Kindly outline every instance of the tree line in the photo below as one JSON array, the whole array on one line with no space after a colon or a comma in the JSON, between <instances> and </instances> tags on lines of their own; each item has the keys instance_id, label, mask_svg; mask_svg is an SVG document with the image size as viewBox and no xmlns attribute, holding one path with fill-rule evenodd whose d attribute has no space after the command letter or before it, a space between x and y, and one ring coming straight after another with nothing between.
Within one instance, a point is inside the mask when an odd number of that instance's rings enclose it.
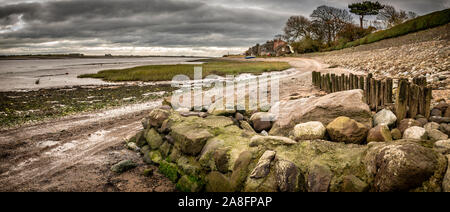
<instances>
[{"instance_id":1,"label":"tree line","mask_svg":"<svg viewBox=\"0 0 450 212\"><path fill-rule=\"evenodd\" d=\"M402 23L410 19L418 17L414 12L407 12L402 10L398 10L390 5L383 5L378 2L365 1L348 5L349 10L323 5L316 8L309 17L301 16L291 16L287 21L284 28L284 34L276 36L277 38L281 37L292 45L296 53L303 53L314 52L356 40L365 36L378 29L389 28ZM365 19L369 16L376 16L373 26L364 27ZM359 26L354 24L352 14L359 16Z\"/></svg>"}]
</instances>

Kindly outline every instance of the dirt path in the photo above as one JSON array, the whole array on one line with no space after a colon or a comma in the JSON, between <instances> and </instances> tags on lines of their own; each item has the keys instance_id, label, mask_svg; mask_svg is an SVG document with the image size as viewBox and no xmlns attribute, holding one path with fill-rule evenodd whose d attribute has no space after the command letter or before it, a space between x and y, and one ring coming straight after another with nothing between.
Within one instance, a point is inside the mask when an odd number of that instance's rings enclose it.
<instances>
[{"instance_id":1,"label":"dirt path","mask_svg":"<svg viewBox=\"0 0 450 212\"><path fill-rule=\"evenodd\" d=\"M145 165L138 154L124 148L124 139L131 137L141 128L140 120L153 108L159 105L161 101L157 101L89 114L81 114L30 126L26 126L11 130L0 132L0 191L174 191L174 186L171 182L156 171L152 177L146 177L142 175L143 170L149 168L157 170L156 167ZM280 81L280 100L307 97L320 92L311 86L311 71L317 71L328 72L328 66L312 59L292 58L273 58L269 59L257 59L268 61L286 61L296 68ZM112 165L124 159L129 159L139 163L139 167L131 171L119 175L112 173L109 169ZM346 70L332 69L335 73L340 71L349 72Z\"/></svg>"}]
</instances>

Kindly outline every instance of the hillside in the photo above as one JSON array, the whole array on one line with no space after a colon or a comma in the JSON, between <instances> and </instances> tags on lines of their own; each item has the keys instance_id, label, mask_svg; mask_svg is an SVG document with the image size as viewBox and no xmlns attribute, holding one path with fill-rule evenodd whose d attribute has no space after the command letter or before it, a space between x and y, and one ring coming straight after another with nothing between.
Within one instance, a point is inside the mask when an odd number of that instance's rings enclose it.
<instances>
[{"instance_id":1,"label":"hillside","mask_svg":"<svg viewBox=\"0 0 450 212\"><path fill-rule=\"evenodd\" d=\"M403 77L427 76L428 81L433 83L434 89L445 90L449 90L450 70L450 23L442 26L405 35L400 37L392 38L373 43L345 49L328 52L303 55L305 57L312 57L332 66L346 68L357 71L364 71L367 73L372 73L377 77L389 76L394 78ZM446 99L450 98L447 95Z\"/></svg>"}]
</instances>

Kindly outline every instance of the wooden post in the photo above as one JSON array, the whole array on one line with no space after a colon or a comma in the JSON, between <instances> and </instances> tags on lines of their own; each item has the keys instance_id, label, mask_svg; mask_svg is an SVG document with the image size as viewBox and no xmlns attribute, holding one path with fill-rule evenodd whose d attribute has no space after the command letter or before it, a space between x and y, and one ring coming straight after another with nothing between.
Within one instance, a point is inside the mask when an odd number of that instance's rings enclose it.
<instances>
[{"instance_id":1,"label":"wooden post","mask_svg":"<svg viewBox=\"0 0 450 212\"><path fill-rule=\"evenodd\" d=\"M375 111L378 111L379 110L379 106L381 106L381 85L380 80L376 80L376 85L375 83L376 89L376 95L375 93L376 98L376 102Z\"/></svg>"},{"instance_id":2,"label":"wooden post","mask_svg":"<svg viewBox=\"0 0 450 212\"><path fill-rule=\"evenodd\" d=\"M420 90L418 85L414 84L413 83L410 87L409 104L409 109L408 116L411 118L415 118L418 113L419 97L419 92Z\"/></svg>"},{"instance_id":3,"label":"wooden post","mask_svg":"<svg viewBox=\"0 0 450 212\"><path fill-rule=\"evenodd\" d=\"M364 86L364 77L362 76L360 76L359 83L359 88L363 90L365 89Z\"/></svg>"},{"instance_id":4,"label":"wooden post","mask_svg":"<svg viewBox=\"0 0 450 212\"><path fill-rule=\"evenodd\" d=\"M341 83L340 88L341 86L341 91L344 91L345 89L345 75L343 74L341 74L341 80L340 85Z\"/></svg>"},{"instance_id":5,"label":"wooden post","mask_svg":"<svg viewBox=\"0 0 450 212\"><path fill-rule=\"evenodd\" d=\"M370 87L371 85L370 90L370 98L371 96L370 104L371 102L370 106L373 111L376 107L377 100L376 97L376 80L373 78L371 78Z\"/></svg>"},{"instance_id":6,"label":"wooden post","mask_svg":"<svg viewBox=\"0 0 450 212\"><path fill-rule=\"evenodd\" d=\"M353 90L353 82L354 78L352 73L350 73L349 78L349 90Z\"/></svg>"},{"instance_id":7,"label":"wooden post","mask_svg":"<svg viewBox=\"0 0 450 212\"><path fill-rule=\"evenodd\" d=\"M393 103L392 96L393 96L392 92L393 94L393 80L391 78L387 78L386 81L386 103Z\"/></svg>"},{"instance_id":8,"label":"wooden post","mask_svg":"<svg viewBox=\"0 0 450 212\"><path fill-rule=\"evenodd\" d=\"M369 106L371 103L371 98L370 94L371 96L370 87L371 89L370 84L372 76L372 74L368 74L366 78L366 86L365 90L366 98L366 102Z\"/></svg>"},{"instance_id":9,"label":"wooden post","mask_svg":"<svg viewBox=\"0 0 450 212\"><path fill-rule=\"evenodd\" d=\"M335 90L335 74L331 74L331 93L337 92Z\"/></svg>"},{"instance_id":10,"label":"wooden post","mask_svg":"<svg viewBox=\"0 0 450 212\"><path fill-rule=\"evenodd\" d=\"M431 112L431 107L432 91L432 87L424 87L425 102L425 106L424 108L425 112L425 116L428 120L430 118ZM426 84L426 81L425 82Z\"/></svg>"},{"instance_id":11,"label":"wooden post","mask_svg":"<svg viewBox=\"0 0 450 212\"><path fill-rule=\"evenodd\" d=\"M383 80L381 81L380 82L380 96L379 94L380 102L380 108L384 108L385 104L386 106L385 100L386 88L385 90L386 84L384 80Z\"/></svg>"},{"instance_id":12,"label":"wooden post","mask_svg":"<svg viewBox=\"0 0 450 212\"><path fill-rule=\"evenodd\" d=\"M400 121L401 121L406 118L407 112L407 108L409 92L408 91L408 83L407 79L400 79L398 83L398 86L396 94L396 101L395 107L397 119L397 122L399 125Z\"/></svg>"},{"instance_id":13,"label":"wooden post","mask_svg":"<svg viewBox=\"0 0 450 212\"><path fill-rule=\"evenodd\" d=\"M326 76L326 87L327 89L326 88L327 93L331 93L331 78L329 72Z\"/></svg>"}]
</instances>

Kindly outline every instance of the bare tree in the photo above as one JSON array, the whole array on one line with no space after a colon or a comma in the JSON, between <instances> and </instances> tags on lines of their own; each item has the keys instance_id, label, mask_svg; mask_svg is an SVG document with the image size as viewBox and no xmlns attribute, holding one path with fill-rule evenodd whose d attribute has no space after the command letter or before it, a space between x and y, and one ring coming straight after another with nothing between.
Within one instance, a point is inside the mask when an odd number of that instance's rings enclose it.
<instances>
[{"instance_id":1,"label":"bare tree","mask_svg":"<svg viewBox=\"0 0 450 212\"><path fill-rule=\"evenodd\" d=\"M406 21L407 20L417 17L417 16L418 15L413 12L408 12L408 13L402 10L398 11L392 6L390 5L385 5L384 9L382 9L379 13L377 17L377 19L382 20L388 28L389 28L402 23Z\"/></svg>"},{"instance_id":2,"label":"bare tree","mask_svg":"<svg viewBox=\"0 0 450 212\"><path fill-rule=\"evenodd\" d=\"M284 29L284 35L285 39L292 42L292 41L296 41L301 39L305 37L310 37L310 31L311 21L306 18L307 17L301 16L291 16L288 20Z\"/></svg>"},{"instance_id":3,"label":"bare tree","mask_svg":"<svg viewBox=\"0 0 450 212\"><path fill-rule=\"evenodd\" d=\"M323 5L314 10L310 16L313 20L316 26L324 27L324 30L326 35L327 43L330 44L334 41L338 32L349 23L352 23L353 19L350 14L346 10L332 7Z\"/></svg>"}]
</instances>

